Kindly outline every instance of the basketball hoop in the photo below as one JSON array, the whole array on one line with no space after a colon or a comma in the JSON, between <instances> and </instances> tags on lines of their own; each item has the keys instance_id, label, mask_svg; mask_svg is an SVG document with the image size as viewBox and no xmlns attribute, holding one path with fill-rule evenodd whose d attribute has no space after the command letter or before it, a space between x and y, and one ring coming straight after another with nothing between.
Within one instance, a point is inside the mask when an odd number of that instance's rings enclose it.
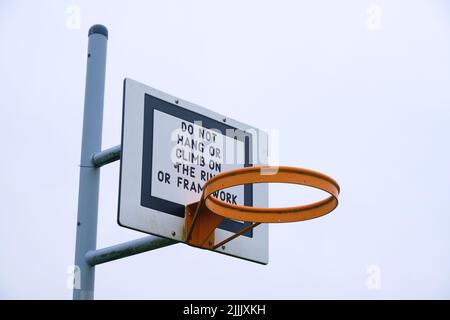
<instances>
[{"instance_id":1,"label":"basketball hoop","mask_svg":"<svg viewBox=\"0 0 450 320\"><path fill-rule=\"evenodd\" d=\"M326 175L312 170L283 166L277 167L261 166L243 168L221 173L208 180L204 186L200 201L185 206L185 217L186 243L195 246L210 249L218 248L262 223L279 223L303 221L320 217L329 213L337 207L340 188L337 182ZM220 200L212 196L213 193L234 186L256 183L284 183L304 185L326 191L330 196L320 201L305 205L280 208L263 208L235 205ZM215 243L214 231L225 218L248 222L252 223L219 243ZM270 172L270 174L262 174L262 172Z\"/></svg>"}]
</instances>

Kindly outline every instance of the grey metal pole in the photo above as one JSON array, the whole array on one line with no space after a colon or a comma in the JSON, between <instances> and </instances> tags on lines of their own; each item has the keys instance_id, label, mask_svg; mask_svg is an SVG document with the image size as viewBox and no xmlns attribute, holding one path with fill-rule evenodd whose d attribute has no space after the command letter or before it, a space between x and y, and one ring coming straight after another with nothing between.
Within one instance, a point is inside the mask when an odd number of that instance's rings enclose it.
<instances>
[{"instance_id":1,"label":"grey metal pole","mask_svg":"<svg viewBox=\"0 0 450 320\"><path fill-rule=\"evenodd\" d=\"M108 149L98 152L92 155L92 164L96 167L101 167L105 165L116 161L120 159L121 149L121 145L117 145L119 146L112 147Z\"/></svg>"},{"instance_id":2,"label":"grey metal pole","mask_svg":"<svg viewBox=\"0 0 450 320\"><path fill-rule=\"evenodd\" d=\"M92 266L112 261L134 255L157 249L167 246L172 245L178 242L170 239L162 238L150 235L142 238L130 241L112 246L87 252L85 257L87 262Z\"/></svg>"},{"instance_id":3,"label":"grey metal pole","mask_svg":"<svg viewBox=\"0 0 450 320\"><path fill-rule=\"evenodd\" d=\"M87 66L83 124L78 204L75 261L78 270L74 276L79 278L80 288L74 288L73 299L80 300L94 299L95 267L88 264L85 258L86 252L96 249L98 204L100 169L93 166L92 155L101 150L103 113L104 95L106 59L108 32L107 28L101 25L95 25L90 28L89 33Z\"/></svg>"}]
</instances>

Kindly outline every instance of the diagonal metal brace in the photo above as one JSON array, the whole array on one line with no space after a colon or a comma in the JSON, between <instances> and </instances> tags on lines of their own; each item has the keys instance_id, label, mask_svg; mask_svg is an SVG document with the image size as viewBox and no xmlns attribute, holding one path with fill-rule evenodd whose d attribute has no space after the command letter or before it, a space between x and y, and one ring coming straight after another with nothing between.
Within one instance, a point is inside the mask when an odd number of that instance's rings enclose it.
<instances>
[{"instance_id":1,"label":"diagonal metal brace","mask_svg":"<svg viewBox=\"0 0 450 320\"><path fill-rule=\"evenodd\" d=\"M224 217L216 214L207 208L203 200L199 200L201 201L190 204L185 207L185 213L186 243L190 245L208 249L216 249L220 247L248 231L259 225L261 223L253 223L249 225L217 244L215 242L215 237L214 233L216 229L224 219Z\"/></svg>"}]
</instances>

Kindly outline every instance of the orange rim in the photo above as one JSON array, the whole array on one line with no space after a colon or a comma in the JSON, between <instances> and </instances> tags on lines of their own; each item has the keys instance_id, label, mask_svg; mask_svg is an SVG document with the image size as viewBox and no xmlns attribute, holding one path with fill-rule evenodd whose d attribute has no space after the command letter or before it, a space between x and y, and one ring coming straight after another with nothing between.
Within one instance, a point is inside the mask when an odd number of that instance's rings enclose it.
<instances>
[{"instance_id":1,"label":"orange rim","mask_svg":"<svg viewBox=\"0 0 450 320\"><path fill-rule=\"evenodd\" d=\"M340 189L338 183L330 177L322 173L307 169L284 166L275 167L267 166L257 166L255 167L248 167L221 173L207 181L204 186L201 200L211 212L226 218L249 222L266 223L277 223L301 221L312 219L328 214L336 208L338 204L338 197ZM231 187L246 184L255 184L258 183L285 183L303 185L313 187L327 192L330 196L320 201L305 205L279 208L261 208L235 205L227 203L211 196L214 192Z\"/></svg>"}]
</instances>

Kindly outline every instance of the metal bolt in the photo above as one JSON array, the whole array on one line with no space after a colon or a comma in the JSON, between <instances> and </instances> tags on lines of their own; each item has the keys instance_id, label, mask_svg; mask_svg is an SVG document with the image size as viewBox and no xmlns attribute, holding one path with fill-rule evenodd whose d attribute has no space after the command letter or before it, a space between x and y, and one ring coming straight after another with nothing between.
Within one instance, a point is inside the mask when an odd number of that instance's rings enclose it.
<instances>
[{"instance_id":1,"label":"metal bolt","mask_svg":"<svg viewBox=\"0 0 450 320\"><path fill-rule=\"evenodd\" d=\"M179 100L178 99L174 101L176 102L174 103L179 104Z\"/></svg>"},{"instance_id":2,"label":"metal bolt","mask_svg":"<svg viewBox=\"0 0 450 320\"><path fill-rule=\"evenodd\" d=\"M173 235L171 236L176 236L176 232L174 231L173 230L171 234Z\"/></svg>"},{"instance_id":3,"label":"metal bolt","mask_svg":"<svg viewBox=\"0 0 450 320\"><path fill-rule=\"evenodd\" d=\"M223 122L226 122L226 118L223 118Z\"/></svg>"},{"instance_id":4,"label":"metal bolt","mask_svg":"<svg viewBox=\"0 0 450 320\"><path fill-rule=\"evenodd\" d=\"M82 224L79 222L77 222L77 226L80 226Z\"/></svg>"},{"instance_id":5,"label":"metal bolt","mask_svg":"<svg viewBox=\"0 0 450 320\"><path fill-rule=\"evenodd\" d=\"M224 251L226 249L225 245L223 245L222 248Z\"/></svg>"}]
</instances>

